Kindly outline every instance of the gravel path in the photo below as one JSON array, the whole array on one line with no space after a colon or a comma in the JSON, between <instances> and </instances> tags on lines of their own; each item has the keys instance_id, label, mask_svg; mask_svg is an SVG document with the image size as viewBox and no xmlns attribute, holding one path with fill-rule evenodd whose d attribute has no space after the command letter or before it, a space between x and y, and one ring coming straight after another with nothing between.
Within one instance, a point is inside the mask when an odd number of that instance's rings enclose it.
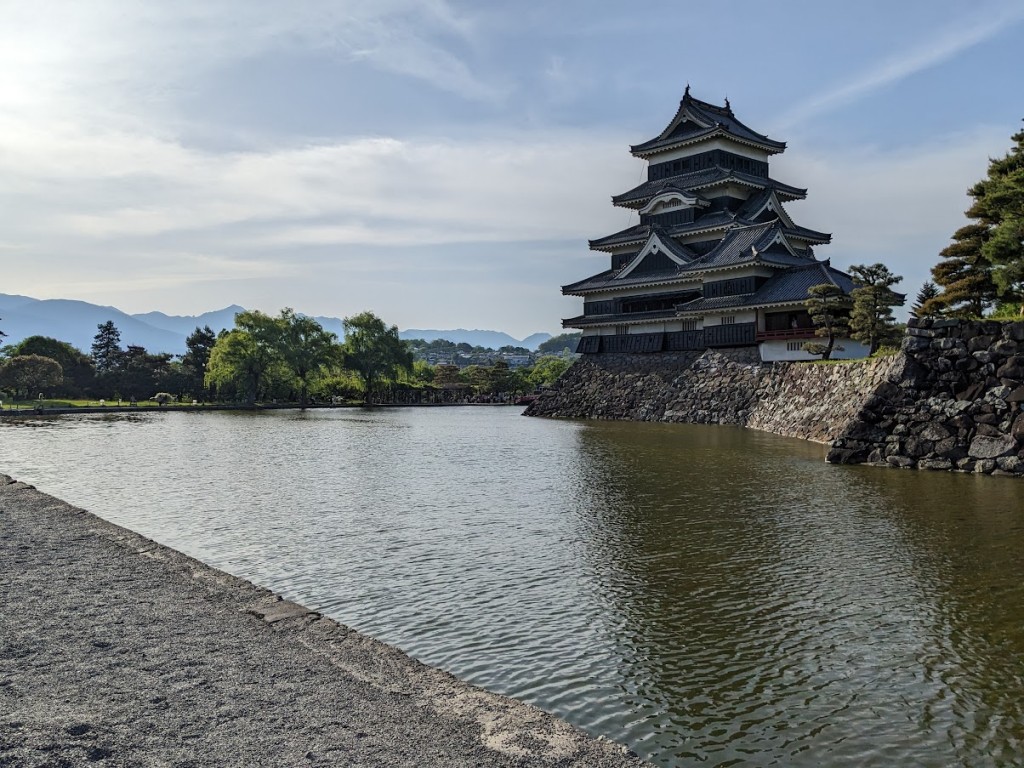
<instances>
[{"instance_id":1,"label":"gravel path","mask_svg":"<svg viewBox=\"0 0 1024 768\"><path fill-rule=\"evenodd\" d=\"M415 661L397 650L251 585L0 474L0 766L316 766L557 766L638 767L646 765L613 743L591 737L530 706L483 691Z\"/></svg>"}]
</instances>

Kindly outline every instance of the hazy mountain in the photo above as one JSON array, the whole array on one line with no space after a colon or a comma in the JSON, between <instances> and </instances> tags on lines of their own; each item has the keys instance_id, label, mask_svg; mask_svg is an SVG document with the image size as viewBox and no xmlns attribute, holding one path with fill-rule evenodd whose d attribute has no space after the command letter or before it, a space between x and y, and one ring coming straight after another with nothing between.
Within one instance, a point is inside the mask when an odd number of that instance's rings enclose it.
<instances>
[{"instance_id":1,"label":"hazy mountain","mask_svg":"<svg viewBox=\"0 0 1024 768\"><path fill-rule=\"evenodd\" d=\"M161 328L154 327L112 307L100 306L80 301L60 299L40 300L0 295L0 329L7 334L4 343L15 343L31 335L49 336L69 343L85 352L90 350L98 325L112 320L120 332L122 345L140 345L153 352L162 351L179 354L185 351L184 336Z\"/></svg>"},{"instance_id":2,"label":"hazy mountain","mask_svg":"<svg viewBox=\"0 0 1024 768\"><path fill-rule=\"evenodd\" d=\"M471 345L494 349L498 349L504 346L521 346L533 350L541 343L552 336L546 333L535 333L523 340L518 340L504 332L489 330L483 330L451 329L447 330L427 329L408 329L399 332L400 338L405 339L421 339L428 342L443 339L456 343L467 343Z\"/></svg>"},{"instance_id":3,"label":"hazy mountain","mask_svg":"<svg viewBox=\"0 0 1024 768\"><path fill-rule=\"evenodd\" d=\"M520 345L534 351L544 342L554 337L550 334L541 332L539 333L534 333L522 340Z\"/></svg>"},{"instance_id":4,"label":"hazy mountain","mask_svg":"<svg viewBox=\"0 0 1024 768\"><path fill-rule=\"evenodd\" d=\"M207 312L197 316L171 316L157 311L141 314L134 314L132 317L154 327L166 330L186 337L192 333L196 327L203 327L208 325L215 333L234 327L234 317L238 313L246 310L242 306L232 305L223 309Z\"/></svg>"},{"instance_id":5,"label":"hazy mountain","mask_svg":"<svg viewBox=\"0 0 1024 768\"><path fill-rule=\"evenodd\" d=\"M234 315L245 308L235 305L194 316L173 316L157 311L130 315L115 308L96 305L80 301L60 299L42 300L18 295L0 294L0 330L8 334L1 343L14 344L31 335L47 336L68 342L88 354L99 324L112 320L120 332L122 345L141 345L149 351L182 354L186 351L185 339L197 327L208 325L216 332L234 326ZM521 341L505 333L491 330L438 330L411 329L399 332L402 339L421 338L429 341L440 339L497 349L503 346L522 346L532 350L552 336L546 333L536 333ZM344 334L342 320L334 317L314 317L322 326L343 338Z\"/></svg>"}]
</instances>

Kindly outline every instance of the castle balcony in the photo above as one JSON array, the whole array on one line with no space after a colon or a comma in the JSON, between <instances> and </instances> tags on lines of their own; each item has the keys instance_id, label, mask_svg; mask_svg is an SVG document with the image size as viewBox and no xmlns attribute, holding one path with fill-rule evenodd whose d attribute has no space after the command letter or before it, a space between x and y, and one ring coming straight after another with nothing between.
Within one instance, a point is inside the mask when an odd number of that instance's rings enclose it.
<instances>
[{"instance_id":1,"label":"castle balcony","mask_svg":"<svg viewBox=\"0 0 1024 768\"><path fill-rule=\"evenodd\" d=\"M803 339L810 339L816 337L815 328L793 328L780 330L760 331L756 332L756 341L788 340Z\"/></svg>"}]
</instances>

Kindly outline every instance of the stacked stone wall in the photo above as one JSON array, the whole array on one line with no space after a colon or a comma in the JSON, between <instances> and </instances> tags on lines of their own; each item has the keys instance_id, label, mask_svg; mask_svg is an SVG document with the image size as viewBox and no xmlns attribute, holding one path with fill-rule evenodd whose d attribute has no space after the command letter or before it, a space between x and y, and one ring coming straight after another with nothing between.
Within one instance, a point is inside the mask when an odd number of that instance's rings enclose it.
<instances>
[{"instance_id":1,"label":"stacked stone wall","mask_svg":"<svg viewBox=\"0 0 1024 768\"><path fill-rule=\"evenodd\" d=\"M727 350L656 355L608 354L585 356L527 410L529 416L741 425L782 435L832 444L826 460L835 463L869 463L898 467L1015 475L1024 475L1024 322L1010 323L923 319L911 321L900 354L890 357L829 364L760 363L754 350Z\"/></svg>"},{"instance_id":2,"label":"stacked stone wall","mask_svg":"<svg viewBox=\"0 0 1024 768\"><path fill-rule=\"evenodd\" d=\"M875 386L901 371L902 358L886 358L835 364L761 363L755 349L740 349L673 354L648 355L604 354L583 357L566 373L553 389L543 394L527 411L527 415L572 418L585 418L739 425L820 442L830 442L855 417Z\"/></svg>"},{"instance_id":3,"label":"stacked stone wall","mask_svg":"<svg viewBox=\"0 0 1024 768\"><path fill-rule=\"evenodd\" d=\"M909 468L951 470L980 473L1024 475L1024 322L1007 323L924 319L911 321L902 348L907 362L902 376L875 389L864 406L834 443L827 460L839 463L874 463Z\"/></svg>"}]
</instances>

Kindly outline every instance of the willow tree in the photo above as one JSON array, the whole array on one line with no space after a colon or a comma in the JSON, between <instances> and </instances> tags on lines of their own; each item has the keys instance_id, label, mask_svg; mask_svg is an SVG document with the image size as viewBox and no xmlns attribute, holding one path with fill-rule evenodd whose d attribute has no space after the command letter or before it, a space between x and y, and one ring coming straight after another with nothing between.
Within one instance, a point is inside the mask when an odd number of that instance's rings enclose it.
<instances>
[{"instance_id":1,"label":"willow tree","mask_svg":"<svg viewBox=\"0 0 1024 768\"><path fill-rule=\"evenodd\" d=\"M235 318L236 327L219 335L210 353L204 382L206 386L231 384L243 390L250 405L256 402L270 380L276 380L286 377L286 372L279 346L279 335L274 318L259 311L245 311L237 314Z\"/></svg>"},{"instance_id":2,"label":"willow tree","mask_svg":"<svg viewBox=\"0 0 1024 768\"><path fill-rule=\"evenodd\" d=\"M342 361L342 353L335 334L324 329L319 322L312 318L296 314L291 308L284 308L276 320L277 345L283 362L300 385L300 404L303 409L307 404L309 387L313 379L329 366Z\"/></svg>"},{"instance_id":3,"label":"willow tree","mask_svg":"<svg viewBox=\"0 0 1024 768\"><path fill-rule=\"evenodd\" d=\"M358 375L364 386L364 401L371 403L373 393L381 381L395 378L399 370L411 372L413 364L413 356L407 344L400 339L397 326L388 326L372 312L367 311L344 319L345 338L344 349L344 366Z\"/></svg>"}]
</instances>

